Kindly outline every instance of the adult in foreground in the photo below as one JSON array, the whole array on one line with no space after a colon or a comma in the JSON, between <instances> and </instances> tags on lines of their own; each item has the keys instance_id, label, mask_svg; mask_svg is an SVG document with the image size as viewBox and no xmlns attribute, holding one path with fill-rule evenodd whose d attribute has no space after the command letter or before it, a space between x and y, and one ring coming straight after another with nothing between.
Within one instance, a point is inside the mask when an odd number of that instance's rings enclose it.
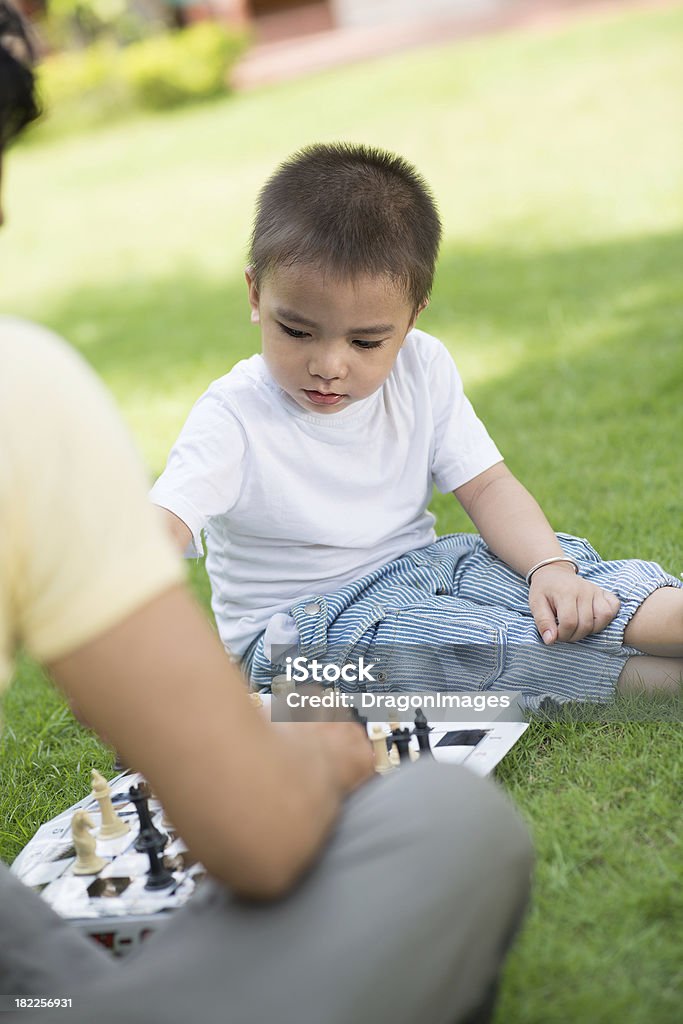
<instances>
[{"instance_id":1,"label":"adult in foreground","mask_svg":"<svg viewBox=\"0 0 683 1024\"><path fill-rule=\"evenodd\" d=\"M190 903L134 955L119 963L80 935L0 866L0 993L13 996L69 996L74 1006L58 1019L106 1022L266 1021L272 1019L308 1024L428 1020L432 1023L487 1019L504 954L527 901L531 856L527 833L496 787L463 771L423 762L390 778L372 782L372 757L362 731L352 724L309 724L276 730L252 709L242 679L182 584L180 563L147 501L147 481L109 397L92 373L61 340L30 323L0 317L0 689L5 686L19 645L36 657L96 730L147 776L181 833L213 876ZM17 11L0 0L0 137L2 149L35 114L30 44ZM35 1020L51 1020L50 1011L41 1010Z\"/></svg>"}]
</instances>

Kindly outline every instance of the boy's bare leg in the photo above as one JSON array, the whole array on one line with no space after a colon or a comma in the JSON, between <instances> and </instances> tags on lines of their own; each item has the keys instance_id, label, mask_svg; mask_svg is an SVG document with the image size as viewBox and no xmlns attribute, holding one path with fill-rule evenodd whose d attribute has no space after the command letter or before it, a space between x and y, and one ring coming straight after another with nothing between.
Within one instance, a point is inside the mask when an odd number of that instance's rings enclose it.
<instances>
[{"instance_id":1,"label":"boy's bare leg","mask_svg":"<svg viewBox=\"0 0 683 1024\"><path fill-rule=\"evenodd\" d=\"M653 655L660 659L683 659L683 589L667 586L655 590L643 603L627 625L624 635L624 643L644 653Z\"/></svg>"},{"instance_id":2,"label":"boy's bare leg","mask_svg":"<svg viewBox=\"0 0 683 1024\"><path fill-rule=\"evenodd\" d=\"M616 689L622 694L652 693L656 691L674 696L683 690L683 659L678 658L646 656L634 656L628 659L619 677Z\"/></svg>"},{"instance_id":3,"label":"boy's bare leg","mask_svg":"<svg viewBox=\"0 0 683 1024\"><path fill-rule=\"evenodd\" d=\"M673 695L680 693L683 687L683 590L668 586L655 590L643 603L633 616L624 631L624 644L643 652L644 656L631 657L626 663L619 677L617 688L620 693L632 694L656 691Z\"/></svg>"}]
</instances>

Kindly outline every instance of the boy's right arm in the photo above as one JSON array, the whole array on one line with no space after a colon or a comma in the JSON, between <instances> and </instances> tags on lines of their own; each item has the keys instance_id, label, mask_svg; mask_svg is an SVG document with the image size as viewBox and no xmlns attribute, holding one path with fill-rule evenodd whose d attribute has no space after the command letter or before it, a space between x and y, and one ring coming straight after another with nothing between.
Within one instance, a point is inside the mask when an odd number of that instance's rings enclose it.
<instances>
[{"instance_id":1,"label":"boy's right arm","mask_svg":"<svg viewBox=\"0 0 683 1024\"><path fill-rule=\"evenodd\" d=\"M49 669L68 697L76 701L91 726L117 748L126 760L147 777L178 830L206 869L240 894L253 898L273 898L284 894L316 857L338 814L344 797L373 774L372 749L357 724L300 724L277 730L252 708L239 670L232 664L199 609L182 587L174 587L90 642L50 664Z\"/></svg>"},{"instance_id":2,"label":"boy's right arm","mask_svg":"<svg viewBox=\"0 0 683 1024\"><path fill-rule=\"evenodd\" d=\"M181 553L200 557L202 552L201 532L211 518L229 513L238 500L244 475L248 445L244 429L216 382L194 405L169 455L166 467L153 486L150 495L152 502L161 509L162 520Z\"/></svg>"},{"instance_id":3,"label":"boy's right arm","mask_svg":"<svg viewBox=\"0 0 683 1024\"><path fill-rule=\"evenodd\" d=\"M191 531L184 521L171 511L160 506L158 506L161 517L165 527L170 534L174 542L181 554L185 552L192 539L192 535Z\"/></svg>"}]
</instances>

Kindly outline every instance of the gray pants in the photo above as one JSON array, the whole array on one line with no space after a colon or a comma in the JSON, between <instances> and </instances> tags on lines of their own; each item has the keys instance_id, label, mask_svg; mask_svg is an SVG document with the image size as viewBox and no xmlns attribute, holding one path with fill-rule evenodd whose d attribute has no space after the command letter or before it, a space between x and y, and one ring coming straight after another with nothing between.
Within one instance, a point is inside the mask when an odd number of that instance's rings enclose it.
<instances>
[{"instance_id":1,"label":"gray pants","mask_svg":"<svg viewBox=\"0 0 683 1024\"><path fill-rule=\"evenodd\" d=\"M73 1010L9 1013L2 1021L79 1021L89 1024L362 1024L407 1024L420 1020L435 1024L484 1019L504 956L528 900L532 853L526 830L496 786L464 770L424 760L365 786L349 800L325 855L289 896L275 903L251 904L235 900L224 886L210 882L136 953L118 962L58 917L36 896L3 870L0 874L0 993L15 995L65 995L73 998Z\"/></svg>"}]
</instances>

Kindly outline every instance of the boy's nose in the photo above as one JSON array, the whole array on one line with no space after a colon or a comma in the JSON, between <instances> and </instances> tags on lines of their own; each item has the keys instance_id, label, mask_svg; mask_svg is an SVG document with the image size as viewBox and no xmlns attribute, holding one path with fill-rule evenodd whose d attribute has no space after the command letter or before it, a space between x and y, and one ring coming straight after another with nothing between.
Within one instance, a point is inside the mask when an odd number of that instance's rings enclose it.
<instances>
[{"instance_id":1,"label":"boy's nose","mask_svg":"<svg viewBox=\"0 0 683 1024\"><path fill-rule=\"evenodd\" d=\"M319 378L326 381L331 381L345 378L347 374L345 362L340 354L332 352L319 352L312 356L308 365L308 369L311 376Z\"/></svg>"}]
</instances>

